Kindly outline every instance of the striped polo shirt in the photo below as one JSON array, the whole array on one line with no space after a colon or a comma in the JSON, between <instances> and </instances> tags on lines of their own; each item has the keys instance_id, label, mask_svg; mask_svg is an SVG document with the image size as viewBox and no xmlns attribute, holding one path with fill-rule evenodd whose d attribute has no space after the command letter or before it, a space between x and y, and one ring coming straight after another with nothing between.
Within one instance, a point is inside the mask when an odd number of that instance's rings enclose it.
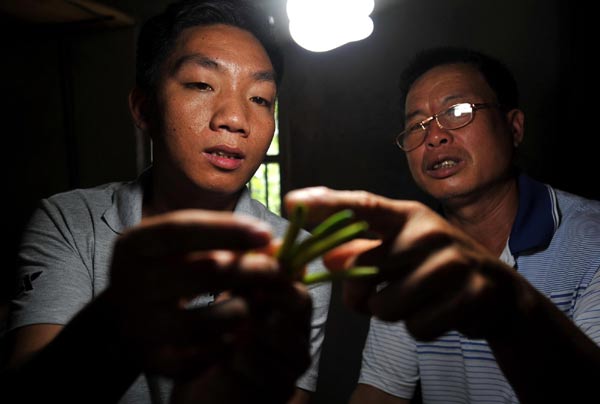
<instances>
[{"instance_id":1,"label":"striped polo shirt","mask_svg":"<svg viewBox=\"0 0 600 404\"><path fill-rule=\"evenodd\" d=\"M581 328L587 335L600 345L600 203L551 188L521 173L519 177L519 208L506 248L501 258L514 268ZM423 403L518 403L518 399L499 368L490 349L484 340L470 339L453 330L431 342L417 342L409 335L402 322L384 322L373 318L365 345L359 382L374 386L392 395L408 399L412 397L417 381L421 380Z\"/></svg>"}]
</instances>

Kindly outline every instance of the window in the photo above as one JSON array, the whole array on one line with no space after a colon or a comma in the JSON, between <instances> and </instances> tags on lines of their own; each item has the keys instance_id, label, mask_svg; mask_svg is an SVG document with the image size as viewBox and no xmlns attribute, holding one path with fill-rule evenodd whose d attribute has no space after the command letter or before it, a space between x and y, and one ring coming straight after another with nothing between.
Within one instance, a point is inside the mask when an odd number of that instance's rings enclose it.
<instances>
[{"instance_id":1,"label":"window","mask_svg":"<svg viewBox=\"0 0 600 404\"><path fill-rule=\"evenodd\" d=\"M280 170L280 156L279 139L278 116L278 102L275 105L275 130L272 142L268 150L264 161L260 166L248 184L252 197L265 205L268 209L281 216L281 193Z\"/></svg>"}]
</instances>

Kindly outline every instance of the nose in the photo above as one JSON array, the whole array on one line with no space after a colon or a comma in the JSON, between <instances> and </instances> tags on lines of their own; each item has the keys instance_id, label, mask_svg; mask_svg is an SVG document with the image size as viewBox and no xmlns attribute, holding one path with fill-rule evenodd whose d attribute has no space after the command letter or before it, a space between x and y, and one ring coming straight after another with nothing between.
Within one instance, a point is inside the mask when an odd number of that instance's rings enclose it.
<instances>
[{"instance_id":1,"label":"nose","mask_svg":"<svg viewBox=\"0 0 600 404\"><path fill-rule=\"evenodd\" d=\"M233 133L237 133L244 136L248 136L249 131L248 118L248 110L244 99L238 95L234 94L221 94L214 106L214 110L211 118L210 127L212 131L225 131Z\"/></svg>"},{"instance_id":2,"label":"nose","mask_svg":"<svg viewBox=\"0 0 600 404\"><path fill-rule=\"evenodd\" d=\"M429 125L429 127L426 136L425 142L428 148L435 148L445 144L449 144L453 140L452 135L448 130L440 128L440 127L436 120Z\"/></svg>"}]
</instances>

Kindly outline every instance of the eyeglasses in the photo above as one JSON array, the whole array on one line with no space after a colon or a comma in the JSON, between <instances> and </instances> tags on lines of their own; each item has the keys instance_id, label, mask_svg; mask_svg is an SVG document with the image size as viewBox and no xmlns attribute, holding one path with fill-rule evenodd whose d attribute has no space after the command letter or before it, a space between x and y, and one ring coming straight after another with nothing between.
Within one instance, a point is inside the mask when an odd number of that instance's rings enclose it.
<instances>
[{"instance_id":1,"label":"eyeglasses","mask_svg":"<svg viewBox=\"0 0 600 404\"><path fill-rule=\"evenodd\" d=\"M499 105L494 103L458 103L441 112L433 115L418 123L411 126L396 136L395 144L401 149L406 152L416 149L424 142L430 125L434 119L440 129L452 130L461 128L466 126L472 122L474 118L476 109L499 107Z\"/></svg>"}]
</instances>

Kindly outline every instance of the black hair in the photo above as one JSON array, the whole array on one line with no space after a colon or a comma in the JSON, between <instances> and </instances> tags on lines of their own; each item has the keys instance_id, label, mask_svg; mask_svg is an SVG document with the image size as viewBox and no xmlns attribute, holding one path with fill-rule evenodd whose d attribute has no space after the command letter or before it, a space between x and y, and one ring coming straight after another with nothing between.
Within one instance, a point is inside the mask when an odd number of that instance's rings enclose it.
<instances>
[{"instance_id":1,"label":"black hair","mask_svg":"<svg viewBox=\"0 0 600 404\"><path fill-rule=\"evenodd\" d=\"M137 87L152 93L158 83L160 68L173 50L178 39L183 30L193 27L220 24L230 25L247 31L254 35L265 49L272 63L275 73L276 84L279 85L283 71L283 59L273 31L273 27L263 10L254 5L251 0L180 0L169 4L163 12L147 20L143 25L138 36L136 58L136 83Z\"/></svg>"},{"instance_id":2,"label":"black hair","mask_svg":"<svg viewBox=\"0 0 600 404\"><path fill-rule=\"evenodd\" d=\"M498 103L506 110L518 108L519 97L517 83L511 71L500 61L479 51L457 47L438 47L425 50L419 53L415 57L401 73L399 86L400 92L400 106L404 109L407 95L411 87L418 78L431 69L438 66L452 64L468 64L479 71L496 95ZM404 113L401 114L403 120Z\"/></svg>"}]
</instances>

